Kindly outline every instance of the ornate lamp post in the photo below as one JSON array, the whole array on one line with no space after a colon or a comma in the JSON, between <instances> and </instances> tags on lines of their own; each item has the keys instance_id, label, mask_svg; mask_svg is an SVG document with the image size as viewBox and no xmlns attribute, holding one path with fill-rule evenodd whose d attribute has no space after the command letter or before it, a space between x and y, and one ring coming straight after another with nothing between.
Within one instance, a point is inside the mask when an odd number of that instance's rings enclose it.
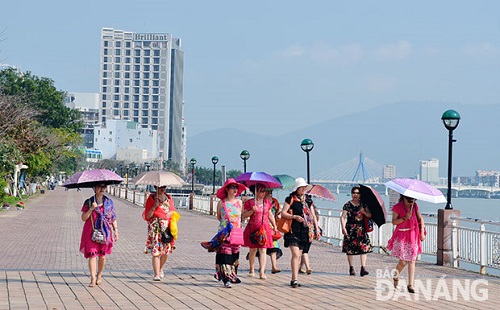
<instances>
[{"instance_id":1,"label":"ornate lamp post","mask_svg":"<svg viewBox=\"0 0 500 310\"><path fill-rule=\"evenodd\" d=\"M243 161L244 165L244 173L246 173L246 162L250 157L250 152L249 154L248 150L244 150L240 153L240 157Z\"/></svg>"},{"instance_id":2,"label":"ornate lamp post","mask_svg":"<svg viewBox=\"0 0 500 310\"><path fill-rule=\"evenodd\" d=\"M194 195L194 185L195 173L195 169L196 159L195 158L191 158L190 162L192 169L192 192Z\"/></svg>"},{"instance_id":3,"label":"ornate lamp post","mask_svg":"<svg viewBox=\"0 0 500 310\"><path fill-rule=\"evenodd\" d=\"M452 172L452 148L453 142L457 142L453 138L453 132L458 126L460 119L459 113L453 110L448 110L443 113L441 118L446 129L448 129L449 134L448 145L448 169L447 200L447 204L445 209L453 209L451 201L451 194Z\"/></svg>"},{"instance_id":4,"label":"ornate lamp post","mask_svg":"<svg viewBox=\"0 0 500 310\"><path fill-rule=\"evenodd\" d=\"M212 159L211 159L214 166L213 173L213 193L211 194L215 194L215 186L216 170L216 164L217 164L219 160L217 156L213 156Z\"/></svg>"},{"instance_id":5,"label":"ornate lamp post","mask_svg":"<svg viewBox=\"0 0 500 310\"><path fill-rule=\"evenodd\" d=\"M150 162L146 162L144 163L146 170L146 171L150 171L151 162L150 164Z\"/></svg>"},{"instance_id":6,"label":"ornate lamp post","mask_svg":"<svg viewBox=\"0 0 500 310\"><path fill-rule=\"evenodd\" d=\"M306 152L307 156L307 183L310 183L310 161L309 156L310 150L311 152L314 147L314 144L312 140L310 139L303 139L301 143L301 147L304 152Z\"/></svg>"}]
</instances>

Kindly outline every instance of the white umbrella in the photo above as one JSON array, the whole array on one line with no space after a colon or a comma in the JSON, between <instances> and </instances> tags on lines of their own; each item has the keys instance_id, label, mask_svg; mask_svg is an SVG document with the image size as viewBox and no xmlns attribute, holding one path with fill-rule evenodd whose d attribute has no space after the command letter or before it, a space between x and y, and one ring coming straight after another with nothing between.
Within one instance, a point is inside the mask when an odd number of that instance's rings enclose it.
<instances>
[{"instance_id":1,"label":"white umbrella","mask_svg":"<svg viewBox=\"0 0 500 310\"><path fill-rule=\"evenodd\" d=\"M165 171L150 171L144 172L133 178L131 181L137 185L141 184L146 185L152 185L160 187L165 186L183 186L185 183L183 179L179 176L171 172Z\"/></svg>"},{"instance_id":2,"label":"white umbrella","mask_svg":"<svg viewBox=\"0 0 500 310\"><path fill-rule=\"evenodd\" d=\"M447 201L442 192L433 186L420 180L404 178L396 178L384 184L389 188L392 189L401 194L405 196L433 203L446 203Z\"/></svg>"}]
</instances>

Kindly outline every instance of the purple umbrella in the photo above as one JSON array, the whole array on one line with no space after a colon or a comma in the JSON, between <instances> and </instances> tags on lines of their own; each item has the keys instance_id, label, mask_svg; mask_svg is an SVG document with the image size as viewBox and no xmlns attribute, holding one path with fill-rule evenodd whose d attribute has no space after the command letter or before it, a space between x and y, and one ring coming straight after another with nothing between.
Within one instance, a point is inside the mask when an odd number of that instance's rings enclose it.
<instances>
[{"instance_id":1,"label":"purple umbrella","mask_svg":"<svg viewBox=\"0 0 500 310\"><path fill-rule=\"evenodd\" d=\"M118 175L112 171L105 169L94 169L92 170L87 170L78 172L74 174L67 179L62 186L68 188L89 188L99 184L107 184L105 185L114 184L120 184L124 180Z\"/></svg>"},{"instance_id":2,"label":"purple umbrella","mask_svg":"<svg viewBox=\"0 0 500 310\"><path fill-rule=\"evenodd\" d=\"M266 188L279 188L283 186L277 179L270 175L264 172L248 172L242 174L235 178L235 182L236 181L245 185L248 187L258 184L262 184Z\"/></svg>"},{"instance_id":3,"label":"purple umbrella","mask_svg":"<svg viewBox=\"0 0 500 310\"><path fill-rule=\"evenodd\" d=\"M396 178L384 184L389 188L392 189L401 194L405 196L433 203L443 203L447 202L446 199L440 190L422 181L414 179L402 178Z\"/></svg>"}]
</instances>

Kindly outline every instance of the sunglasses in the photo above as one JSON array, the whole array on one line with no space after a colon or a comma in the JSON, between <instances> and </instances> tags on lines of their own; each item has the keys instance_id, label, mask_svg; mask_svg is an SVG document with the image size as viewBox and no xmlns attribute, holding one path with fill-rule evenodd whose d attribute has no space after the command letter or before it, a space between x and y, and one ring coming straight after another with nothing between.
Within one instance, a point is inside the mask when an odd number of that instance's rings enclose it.
<instances>
[{"instance_id":1,"label":"sunglasses","mask_svg":"<svg viewBox=\"0 0 500 310\"><path fill-rule=\"evenodd\" d=\"M231 189L238 189L238 186L236 185L230 185L226 188Z\"/></svg>"},{"instance_id":2,"label":"sunglasses","mask_svg":"<svg viewBox=\"0 0 500 310\"><path fill-rule=\"evenodd\" d=\"M352 194L358 194L359 196L360 192L352 192Z\"/></svg>"}]
</instances>

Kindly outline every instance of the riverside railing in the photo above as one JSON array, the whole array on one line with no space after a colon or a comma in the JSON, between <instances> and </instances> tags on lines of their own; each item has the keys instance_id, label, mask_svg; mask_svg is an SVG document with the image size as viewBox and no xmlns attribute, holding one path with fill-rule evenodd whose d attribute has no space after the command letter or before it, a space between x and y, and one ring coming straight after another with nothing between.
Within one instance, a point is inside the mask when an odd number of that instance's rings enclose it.
<instances>
[{"instance_id":1,"label":"riverside railing","mask_svg":"<svg viewBox=\"0 0 500 310\"><path fill-rule=\"evenodd\" d=\"M500 222L488 221L476 219L464 218L452 218L454 227L452 235L453 252L454 262L453 266L458 268L460 261L480 266L479 272L484 274L487 267L500 270L500 232L487 231L484 226L489 225L500 226ZM341 245L343 238L340 221L341 214L342 210L318 208L319 214L319 224L323 231L323 241L336 245ZM437 256L437 235L438 231L437 222L437 215L433 214L422 214L425 222L426 231L427 235L425 240L422 244L423 250L423 254ZM394 227L389 218L386 223L380 227L374 224L374 230L369 234L371 243L379 253L387 252L385 247L392 234ZM479 224L479 229L471 227L459 226L458 222L466 222Z\"/></svg>"},{"instance_id":2,"label":"riverside railing","mask_svg":"<svg viewBox=\"0 0 500 310\"><path fill-rule=\"evenodd\" d=\"M489 221L476 219L458 217L453 219L452 225L454 226L452 235L454 267L458 268L460 262L478 265L482 274L486 273L486 268L500 270L500 232L486 231L486 225L500 226L500 222ZM335 245L341 245L343 238L340 221L341 210L318 208L319 215L319 225L323 230L322 241ZM438 231L436 214L423 214L427 235L425 240L422 244L424 255L437 256L437 235ZM372 244L378 253L388 253L385 247L392 234L394 227L389 219L380 228L375 224L373 232L369 233ZM111 186L109 192L114 196L127 200L139 206L143 206L148 193L124 187ZM204 213L209 214L215 210L218 200L215 196L205 195L193 195L193 210ZM172 194L176 208L181 209L189 209L190 194ZM469 225L479 225L479 228L459 226L459 222L470 223Z\"/></svg>"}]
</instances>

